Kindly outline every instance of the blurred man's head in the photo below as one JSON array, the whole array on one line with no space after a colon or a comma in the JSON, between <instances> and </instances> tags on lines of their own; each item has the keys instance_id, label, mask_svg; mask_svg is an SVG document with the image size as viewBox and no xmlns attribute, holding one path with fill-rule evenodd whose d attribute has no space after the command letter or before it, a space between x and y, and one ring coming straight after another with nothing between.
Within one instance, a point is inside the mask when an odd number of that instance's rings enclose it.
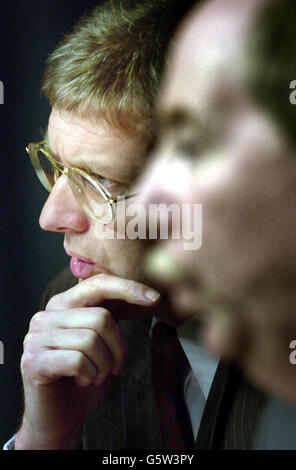
<instances>
[{"instance_id":1,"label":"blurred man's head","mask_svg":"<svg viewBox=\"0 0 296 470\"><path fill-rule=\"evenodd\" d=\"M103 186L114 200L120 195L126 195L135 176L144 164L152 140L151 123L154 111L154 100L158 87L168 41L174 27L186 6L174 0L150 0L143 2L136 0L113 0L100 5L80 21L49 58L45 74L42 90L48 98L52 107L46 138L45 151L51 154L66 167L76 167L85 172ZM86 180L76 188L76 198L66 175L62 174L54 186L41 214L40 223L43 229L66 233L64 246L71 259L72 274L82 279L100 272L105 272L128 278L141 279L143 274L141 259L147 244L141 240L115 239L106 239L105 226L92 218L78 202L80 195L90 190L93 195L84 197L94 206L95 187ZM68 176L76 174L66 168Z\"/></svg>"},{"instance_id":2,"label":"blurred man's head","mask_svg":"<svg viewBox=\"0 0 296 470\"><path fill-rule=\"evenodd\" d=\"M214 0L195 10L180 29L164 79L159 109L159 137L154 168L150 168L144 193L147 201L188 202L201 203L203 207L203 238L201 250L184 252L182 242L173 240L163 245L150 261L155 276L171 279L172 295L178 308L190 316L197 312L206 322L202 335L206 344L219 355L238 359L251 376L281 392L288 393L286 377L294 381L294 369L289 363L289 343L296 334L295 322L296 234L296 151L295 136L296 110L289 101L289 84L296 76L296 64L294 54L296 43L294 32L296 16L296 7L293 1L238 0ZM274 381L274 369L278 365L277 376ZM170 269L172 264L178 266L180 270Z\"/></svg>"}]
</instances>

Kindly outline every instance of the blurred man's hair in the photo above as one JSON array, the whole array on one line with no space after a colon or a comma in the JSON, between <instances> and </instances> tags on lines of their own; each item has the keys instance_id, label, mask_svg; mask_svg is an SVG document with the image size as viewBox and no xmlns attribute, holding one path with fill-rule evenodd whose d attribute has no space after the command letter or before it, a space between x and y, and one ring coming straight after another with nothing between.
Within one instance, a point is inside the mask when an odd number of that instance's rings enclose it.
<instances>
[{"instance_id":1,"label":"blurred man's hair","mask_svg":"<svg viewBox=\"0 0 296 470\"><path fill-rule=\"evenodd\" d=\"M289 98L291 93L290 86L291 81L296 80L296 36L295 32L296 20L296 7L295 0L274 0L266 5L255 26L251 30L249 37L248 49L250 60L250 68L248 72L248 84L257 103L263 107L277 123L290 139L296 139L295 126L296 128L296 106L291 104Z\"/></svg>"},{"instance_id":2,"label":"blurred man's hair","mask_svg":"<svg viewBox=\"0 0 296 470\"><path fill-rule=\"evenodd\" d=\"M99 5L76 24L71 33L67 35L49 58L45 72L42 89L52 105L62 109L78 113L82 116L87 115L91 109L97 116L104 117L108 122L128 129L137 119L148 119L152 116L155 97L158 90L161 72L165 62L165 56L169 40L176 26L194 1L185 0L112 0Z\"/></svg>"}]
</instances>

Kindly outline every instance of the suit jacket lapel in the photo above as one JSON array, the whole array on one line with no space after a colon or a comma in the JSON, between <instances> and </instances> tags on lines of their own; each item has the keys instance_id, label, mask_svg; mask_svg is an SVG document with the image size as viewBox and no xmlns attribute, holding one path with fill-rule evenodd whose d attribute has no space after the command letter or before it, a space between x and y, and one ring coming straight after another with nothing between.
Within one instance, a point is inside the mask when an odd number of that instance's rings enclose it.
<instances>
[{"instance_id":1,"label":"suit jacket lapel","mask_svg":"<svg viewBox=\"0 0 296 470\"><path fill-rule=\"evenodd\" d=\"M240 372L234 366L220 362L217 369L203 415L196 442L196 449L200 450L205 449L224 449L241 450L252 449L257 423L262 413L267 398L266 395L256 389L246 381Z\"/></svg>"},{"instance_id":2,"label":"suit jacket lapel","mask_svg":"<svg viewBox=\"0 0 296 470\"><path fill-rule=\"evenodd\" d=\"M200 450L203 449L210 449L214 448L216 443L219 420L221 421L221 415L223 411L223 407L222 405L226 398L227 386L227 382L229 375L229 368L220 362L215 375L205 407L198 434L196 441L196 449Z\"/></svg>"}]
</instances>

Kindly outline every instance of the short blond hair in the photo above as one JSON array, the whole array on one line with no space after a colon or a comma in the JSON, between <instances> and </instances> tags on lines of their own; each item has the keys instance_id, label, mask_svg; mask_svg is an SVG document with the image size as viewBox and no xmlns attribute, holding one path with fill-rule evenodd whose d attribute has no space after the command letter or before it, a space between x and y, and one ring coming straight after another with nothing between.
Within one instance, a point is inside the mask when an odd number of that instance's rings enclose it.
<instances>
[{"instance_id":1,"label":"short blond hair","mask_svg":"<svg viewBox=\"0 0 296 470\"><path fill-rule=\"evenodd\" d=\"M159 86L160 76L165 60L165 55L169 40L176 25L192 2L174 0L111 0L97 7L79 21L70 34L66 36L49 58L45 72L42 89L52 105L70 111L86 114L91 110L94 114L122 127L129 124L131 116L142 119L148 119L152 116L155 97Z\"/></svg>"}]
</instances>

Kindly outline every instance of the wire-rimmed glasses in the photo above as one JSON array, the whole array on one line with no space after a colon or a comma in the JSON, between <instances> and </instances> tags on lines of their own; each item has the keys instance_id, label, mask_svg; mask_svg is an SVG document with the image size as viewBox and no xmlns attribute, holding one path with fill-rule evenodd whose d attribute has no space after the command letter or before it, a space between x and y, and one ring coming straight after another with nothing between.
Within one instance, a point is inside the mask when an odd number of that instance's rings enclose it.
<instances>
[{"instance_id":1,"label":"wire-rimmed glasses","mask_svg":"<svg viewBox=\"0 0 296 470\"><path fill-rule=\"evenodd\" d=\"M115 206L117 202L117 198L113 198L112 194L95 178L91 176L85 171L78 168L64 165L53 157L46 146L46 141L44 140L37 143L29 143L26 150L30 157L31 162L40 181L45 188L50 192L56 181L62 174L67 176L72 190L75 196L83 209L94 219L98 222L103 224L107 224L111 223L115 216ZM133 195L126 195L125 199L135 196Z\"/></svg>"}]
</instances>

